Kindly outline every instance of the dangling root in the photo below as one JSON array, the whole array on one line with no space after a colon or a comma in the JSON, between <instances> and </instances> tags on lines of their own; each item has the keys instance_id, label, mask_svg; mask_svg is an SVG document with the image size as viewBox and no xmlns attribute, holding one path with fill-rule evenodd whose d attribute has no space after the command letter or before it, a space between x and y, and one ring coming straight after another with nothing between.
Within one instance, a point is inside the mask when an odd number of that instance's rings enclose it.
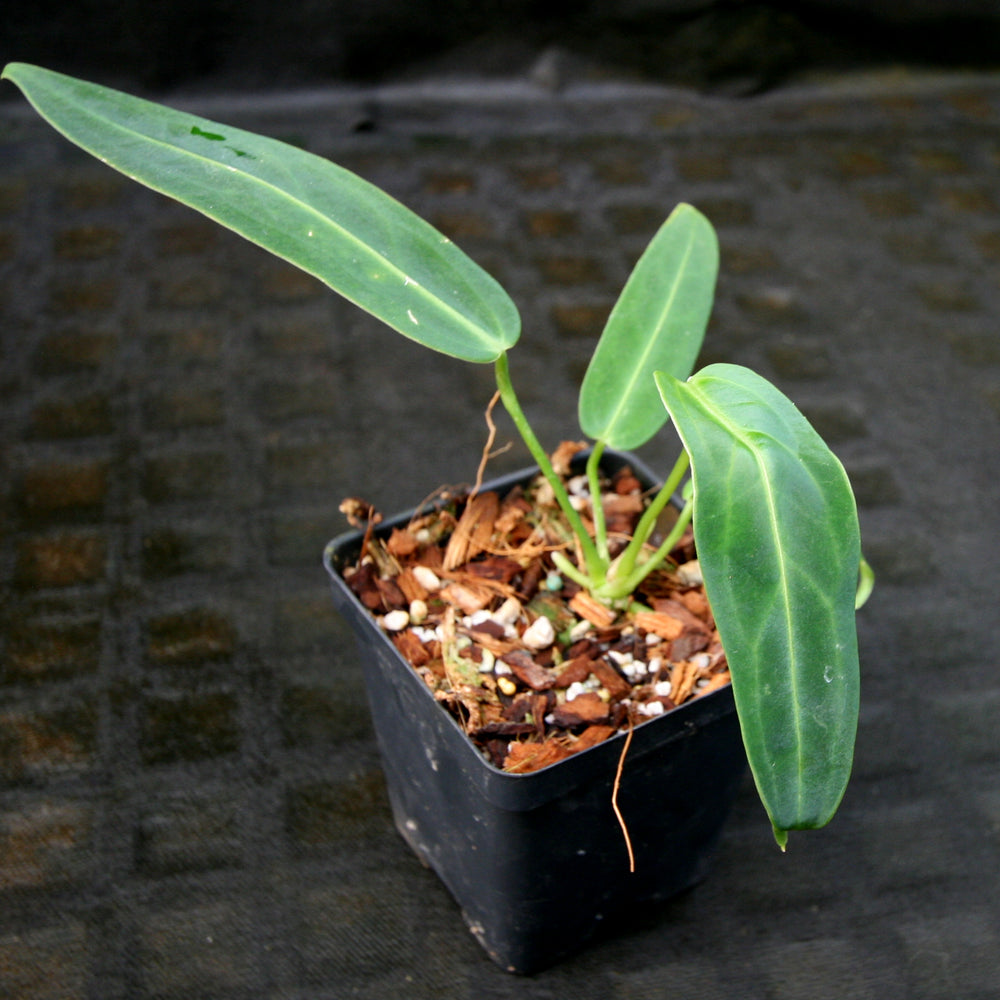
<instances>
[{"instance_id":1,"label":"dangling root","mask_svg":"<svg viewBox=\"0 0 1000 1000\"><path fill-rule=\"evenodd\" d=\"M509 443L502 448L495 452L491 451L496 435L496 426L492 418L492 412L500 398L499 389L493 396L485 412L485 418L489 431L488 437L484 447L475 482L470 492L470 498L477 494L482 484L487 464L490 459L511 448Z\"/></svg>"},{"instance_id":2,"label":"dangling root","mask_svg":"<svg viewBox=\"0 0 1000 1000\"><path fill-rule=\"evenodd\" d=\"M617 804L617 797L625 758L631 742L633 733L633 723L629 715L629 728L618 764L612 792L612 807L623 833L629 857L629 873L635 873L635 859L627 826Z\"/></svg>"}]
</instances>

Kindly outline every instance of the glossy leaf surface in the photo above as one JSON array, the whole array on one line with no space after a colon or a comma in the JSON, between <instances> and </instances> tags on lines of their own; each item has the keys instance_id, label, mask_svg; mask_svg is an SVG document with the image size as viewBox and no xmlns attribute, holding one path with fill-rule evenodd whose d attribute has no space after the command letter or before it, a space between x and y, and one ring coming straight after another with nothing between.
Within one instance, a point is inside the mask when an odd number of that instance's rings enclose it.
<instances>
[{"instance_id":1,"label":"glossy leaf surface","mask_svg":"<svg viewBox=\"0 0 1000 1000\"><path fill-rule=\"evenodd\" d=\"M858 713L859 675L855 620L855 595L861 551L855 500L841 464L791 402L767 381L744 367L711 364L685 383L661 374L655 380L692 462L695 543L709 599L729 662L744 740L757 787L776 831L823 826L839 805L851 770Z\"/></svg>"},{"instance_id":2,"label":"glossy leaf surface","mask_svg":"<svg viewBox=\"0 0 1000 1000\"><path fill-rule=\"evenodd\" d=\"M667 420L653 380L653 372L664 371L682 380L691 373L700 351L713 302L719 259L718 242L713 228L706 218L690 205L681 204L674 210L647 247L630 276L610 316L584 378L579 401L579 422L585 434L614 448L631 449L647 442Z\"/></svg>"},{"instance_id":3,"label":"glossy leaf surface","mask_svg":"<svg viewBox=\"0 0 1000 1000\"><path fill-rule=\"evenodd\" d=\"M384 192L343 168L293 146L27 64L10 64L2 75L17 84L39 113L62 134L93 155L132 178L195 209L314 276L407 337L446 354L474 362L492 362L518 339L521 323L515 306L501 286L443 235Z\"/></svg>"}]
</instances>

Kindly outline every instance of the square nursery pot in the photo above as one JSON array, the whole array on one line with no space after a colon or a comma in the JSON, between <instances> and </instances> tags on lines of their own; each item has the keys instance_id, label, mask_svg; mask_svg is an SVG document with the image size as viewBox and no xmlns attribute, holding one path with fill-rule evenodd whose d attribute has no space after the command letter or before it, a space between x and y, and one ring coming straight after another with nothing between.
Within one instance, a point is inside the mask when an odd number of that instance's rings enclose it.
<instances>
[{"instance_id":1,"label":"square nursery pot","mask_svg":"<svg viewBox=\"0 0 1000 1000\"><path fill-rule=\"evenodd\" d=\"M617 801L626 822L635 855L636 874L630 874L625 840L612 808L612 790L625 735L621 734L534 773L506 774L487 761L396 649L345 583L340 571L357 557L363 532L352 532L335 538L326 548L323 561L331 577L335 604L356 632L395 825L420 860L436 871L460 906L469 928L498 966L523 975L540 970L580 947L589 937L638 904L665 900L700 881L747 766L730 686L684 704L635 728L624 766ZM632 456L611 453L604 460L610 472L627 462L647 488L656 478ZM532 468L483 485L501 494L538 473ZM412 512L385 521L378 530L385 533L411 519Z\"/></svg>"}]
</instances>

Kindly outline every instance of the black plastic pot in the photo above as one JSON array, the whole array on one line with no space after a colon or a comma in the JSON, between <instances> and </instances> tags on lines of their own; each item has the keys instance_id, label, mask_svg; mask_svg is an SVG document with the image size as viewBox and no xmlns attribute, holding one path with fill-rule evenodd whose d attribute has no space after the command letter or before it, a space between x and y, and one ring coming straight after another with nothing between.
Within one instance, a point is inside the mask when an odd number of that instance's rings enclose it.
<instances>
[{"instance_id":1,"label":"black plastic pot","mask_svg":"<svg viewBox=\"0 0 1000 1000\"><path fill-rule=\"evenodd\" d=\"M342 579L340 570L357 557L362 535L353 531L329 543L323 560L331 576L335 603L356 632L364 665L367 689L395 823L420 860L435 870L459 904L469 928L497 964L511 972L531 974L575 950L622 911L643 902L665 900L703 879L711 852L738 789L746 763L730 687L685 704L636 728L625 762L617 800L628 827L636 863L635 875L629 873L626 843L612 808L612 789L624 738L622 734L542 770L522 775L506 774L488 763L372 619ZM633 456L613 454L605 458L608 469L627 462L646 486L656 480ZM502 478L483 487L502 493L534 476L536 469ZM409 512L379 526L384 532L411 519Z\"/></svg>"}]
</instances>

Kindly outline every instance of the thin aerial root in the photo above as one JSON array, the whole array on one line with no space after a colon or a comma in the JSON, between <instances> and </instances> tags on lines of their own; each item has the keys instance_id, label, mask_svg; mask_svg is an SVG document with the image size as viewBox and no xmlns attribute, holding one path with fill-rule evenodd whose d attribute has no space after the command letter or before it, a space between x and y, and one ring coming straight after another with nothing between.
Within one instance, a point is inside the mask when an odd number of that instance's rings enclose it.
<instances>
[{"instance_id":1,"label":"thin aerial root","mask_svg":"<svg viewBox=\"0 0 1000 1000\"><path fill-rule=\"evenodd\" d=\"M473 498L478 492L482 484L487 464L491 455L491 451L496 435L496 426L492 418L492 412L500 398L500 393L498 389L490 401L485 412L485 417L489 432L478 469L475 482L470 494Z\"/></svg>"},{"instance_id":2,"label":"thin aerial root","mask_svg":"<svg viewBox=\"0 0 1000 1000\"><path fill-rule=\"evenodd\" d=\"M631 842L626 823L619 809L617 802L617 797L625 758L630 745L633 733L633 724L630 716L629 721L629 728L619 761L612 791L612 807L623 833L629 857L629 873L635 873L635 861Z\"/></svg>"}]
</instances>

